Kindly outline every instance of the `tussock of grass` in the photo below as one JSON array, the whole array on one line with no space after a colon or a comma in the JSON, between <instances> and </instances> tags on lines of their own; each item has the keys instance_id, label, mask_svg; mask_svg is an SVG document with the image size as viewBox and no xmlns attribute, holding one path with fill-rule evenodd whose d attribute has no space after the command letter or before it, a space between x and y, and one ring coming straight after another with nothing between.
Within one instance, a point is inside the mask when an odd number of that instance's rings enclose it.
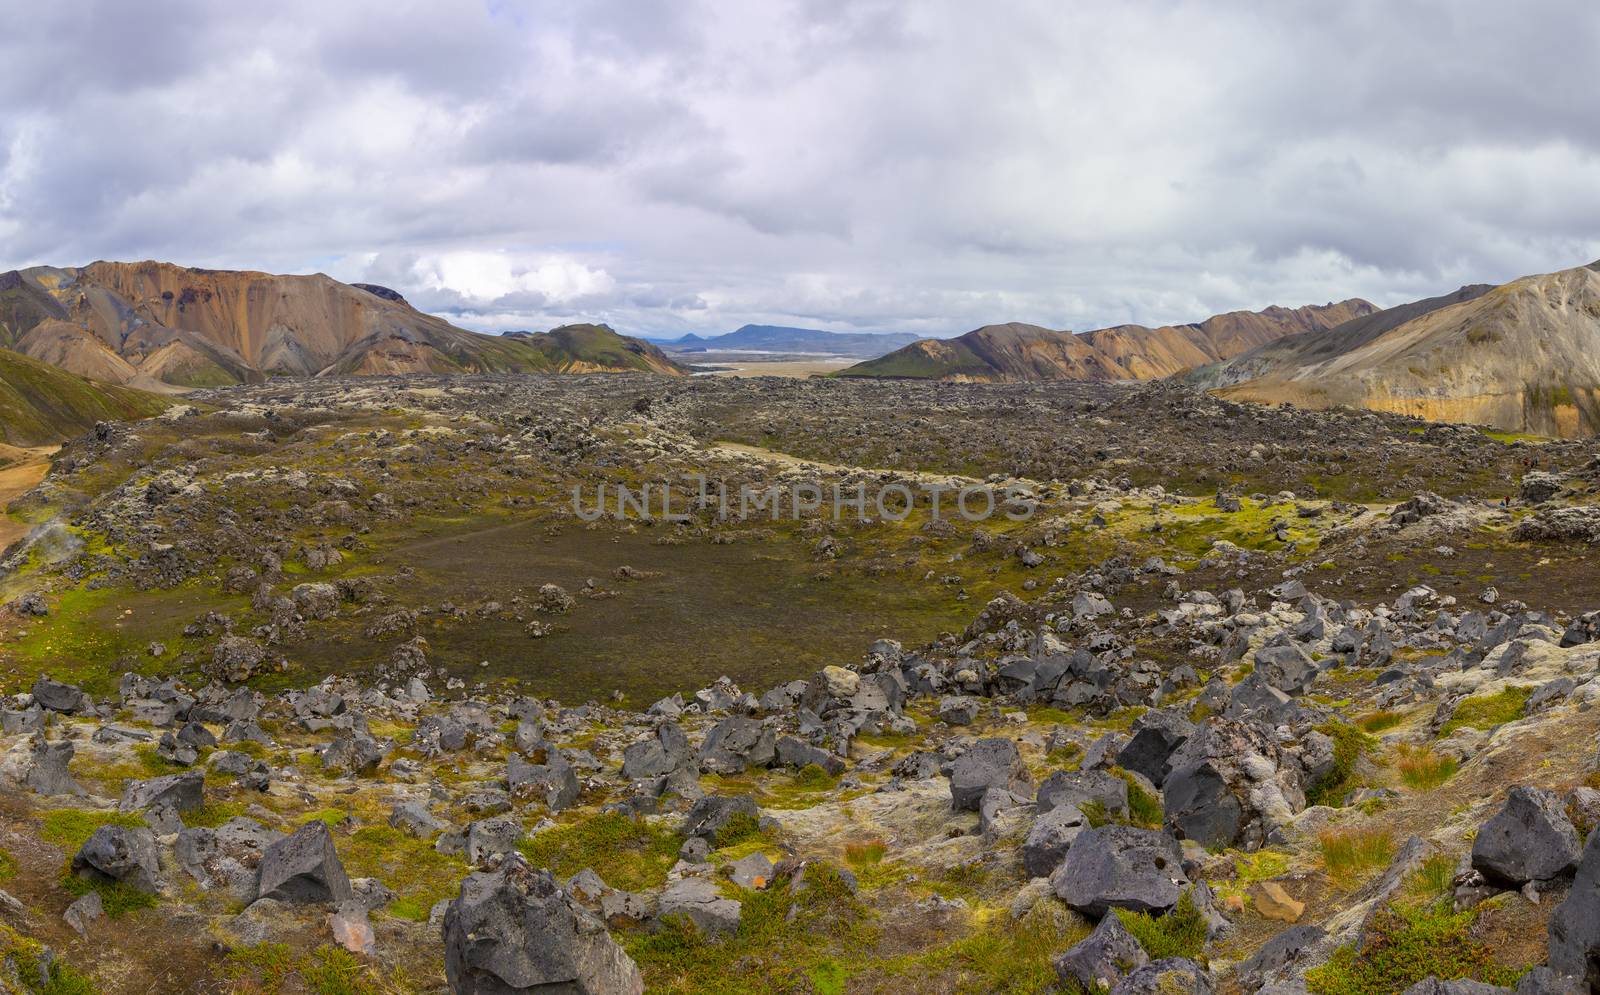
<instances>
[{"instance_id":1,"label":"tussock of grass","mask_svg":"<svg viewBox=\"0 0 1600 995\"><path fill-rule=\"evenodd\" d=\"M63 888L75 896L83 896L92 891L99 893L105 913L112 918L117 918L134 911L155 907L160 903L157 895L139 890L121 882L97 880L73 874L69 871L62 879Z\"/></svg>"},{"instance_id":2,"label":"tussock of grass","mask_svg":"<svg viewBox=\"0 0 1600 995\"><path fill-rule=\"evenodd\" d=\"M392 917L425 922L433 905L441 899L453 897L458 892L460 880L471 870L464 860L437 852L430 843L385 825L368 825L360 828L338 844L339 854L351 876L379 878L398 896L385 910Z\"/></svg>"},{"instance_id":3,"label":"tussock of grass","mask_svg":"<svg viewBox=\"0 0 1600 995\"><path fill-rule=\"evenodd\" d=\"M1152 960L1173 957L1196 958L1203 948L1206 938L1206 923L1193 902L1192 889L1185 892L1171 911L1161 916L1119 909L1114 912L1128 931L1140 944Z\"/></svg>"},{"instance_id":4,"label":"tussock of grass","mask_svg":"<svg viewBox=\"0 0 1600 995\"><path fill-rule=\"evenodd\" d=\"M1379 710L1365 715L1359 718L1356 723L1359 728L1368 733L1374 734L1394 727L1404 721L1405 713L1395 710Z\"/></svg>"},{"instance_id":5,"label":"tussock of grass","mask_svg":"<svg viewBox=\"0 0 1600 995\"><path fill-rule=\"evenodd\" d=\"M1448 781L1457 772L1458 763L1454 758L1438 754L1425 747L1416 747L1403 743L1397 750L1395 766L1405 784L1412 788L1420 790L1433 790Z\"/></svg>"},{"instance_id":6,"label":"tussock of grass","mask_svg":"<svg viewBox=\"0 0 1600 995\"><path fill-rule=\"evenodd\" d=\"M1318 727L1318 731L1330 737L1334 744L1334 768L1307 791L1307 804L1338 806L1351 789L1354 767L1361 756L1370 746L1371 738L1354 726L1340 722L1330 722Z\"/></svg>"},{"instance_id":7,"label":"tussock of grass","mask_svg":"<svg viewBox=\"0 0 1600 995\"><path fill-rule=\"evenodd\" d=\"M1123 780L1128 786L1129 824L1150 829L1159 829L1164 819L1164 810L1160 797L1145 790L1135 777L1128 772L1113 766L1109 772Z\"/></svg>"},{"instance_id":8,"label":"tussock of grass","mask_svg":"<svg viewBox=\"0 0 1600 995\"><path fill-rule=\"evenodd\" d=\"M1431 975L1446 980L1465 978L1507 987L1513 985L1522 971L1495 963L1492 948L1474 940L1469 933L1478 911L1451 913L1444 902L1413 909L1385 908L1378 913L1359 953L1352 944L1337 949L1326 964L1306 972L1307 987L1316 995L1370 995L1401 991Z\"/></svg>"},{"instance_id":9,"label":"tussock of grass","mask_svg":"<svg viewBox=\"0 0 1600 995\"><path fill-rule=\"evenodd\" d=\"M56 809L44 812L40 833L42 839L59 847L70 855L75 854L100 826L111 825L130 827L137 827L146 825L141 817L134 814L124 814L113 811L95 811L79 809Z\"/></svg>"},{"instance_id":10,"label":"tussock of grass","mask_svg":"<svg viewBox=\"0 0 1600 995\"><path fill-rule=\"evenodd\" d=\"M1324 867L1330 878L1340 886L1348 885L1371 870L1385 866L1393 859L1395 848L1391 834L1384 830L1361 828L1330 830L1318 835Z\"/></svg>"},{"instance_id":11,"label":"tussock of grass","mask_svg":"<svg viewBox=\"0 0 1600 995\"><path fill-rule=\"evenodd\" d=\"M619 813L604 813L582 821L563 825L520 842L517 846L533 866L548 868L562 880L586 868L593 868L609 886L623 890L635 891L658 887L665 883L667 872L675 862L683 840L681 835Z\"/></svg>"},{"instance_id":12,"label":"tussock of grass","mask_svg":"<svg viewBox=\"0 0 1600 995\"><path fill-rule=\"evenodd\" d=\"M1452 716L1441 729L1441 736L1447 736L1461 728L1486 730L1522 717L1525 706L1534 689L1526 686L1511 686L1493 694L1469 697L1458 703Z\"/></svg>"},{"instance_id":13,"label":"tussock of grass","mask_svg":"<svg viewBox=\"0 0 1600 995\"><path fill-rule=\"evenodd\" d=\"M1455 859L1443 854L1436 854L1427 858L1419 869L1408 876L1403 884L1404 896L1415 905L1431 902L1452 891L1456 863Z\"/></svg>"}]
</instances>

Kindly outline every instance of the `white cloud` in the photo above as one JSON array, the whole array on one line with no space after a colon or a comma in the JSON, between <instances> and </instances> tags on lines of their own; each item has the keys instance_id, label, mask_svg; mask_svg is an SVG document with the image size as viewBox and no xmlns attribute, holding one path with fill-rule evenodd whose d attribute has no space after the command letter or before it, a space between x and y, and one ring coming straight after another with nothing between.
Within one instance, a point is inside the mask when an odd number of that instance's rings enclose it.
<instances>
[{"instance_id":1,"label":"white cloud","mask_svg":"<svg viewBox=\"0 0 1600 995\"><path fill-rule=\"evenodd\" d=\"M196 265L313 271L392 285L418 304L479 328L544 327L566 320L603 320L633 332L719 331L750 321L956 333L987 321L1026 320L1066 327L1193 320L1220 310L1364 296L1386 304L1600 257L1599 7L1585 0L1530 0L1512 17L1490 0L1363 0L1331 6L1198 4L1152 0L1107 4L764 0L643 5L623 0L285 1L274 16L204 0L57 0L0 34L0 151L0 265L155 257Z\"/></svg>"}]
</instances>

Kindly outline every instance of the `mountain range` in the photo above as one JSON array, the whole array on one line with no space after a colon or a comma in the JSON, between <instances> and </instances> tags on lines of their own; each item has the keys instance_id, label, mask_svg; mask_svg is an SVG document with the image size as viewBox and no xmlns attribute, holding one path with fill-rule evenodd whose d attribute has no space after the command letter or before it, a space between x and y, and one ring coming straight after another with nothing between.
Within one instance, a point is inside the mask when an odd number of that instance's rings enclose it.
<instances>
[{"instance_id":1,"label":"mountain range","mask_svg":"<svg viewBox=\"0 0 1600 995\"><path fill-rule=\"evenodd\" d=\"M953 339L923 339L883 356L839 371L838 376L883 377L991 382L1064 379L1077 380L1139 380L1160 378L1235 356L1255 347L1293 335L1325 330L1378 310L1366 300L1352 299L1341 302L1295 308L1271 307L1259 312L1229 312L1197 323L1153 328L1128 324L1079 333L1020 323L987 325Z\"/></svg>"},{"instance_id":2,"label":"mountain range","mask_svg":"<svg viewBox=\"0 0 1600 995\"><path fill-rule=\"evenodd\" d=\"M469 331L412 308L398 292L370 284L347 285L324 275L277 275L255 272L198 269L150 261L135 263L97 262L81 268L36 267L0 273L0 345L91 379L158 390L259 381L269 376L374 375L411 373L648 371L679 376L689 372L648 342L619 335L604 325L575 325L549 333L494 336Z\"/></svg>"},{"instance_id":3,"label":"mountain range","mask_svg":"<svg viewBox=\"0 0 1600 995\"><path fill-rule=\"evenodd\" d=\"M1191 374L1191 380L1229 397L1260 402L1289 402L1306 407L1352 406L1410 414L1433 420L1485 424L1509 431L1571 437L1600 434L1600 267L1600 263L1520 279L1498 286L1467 286L1451 294L1397 307L1325 332L1272 344Z\"/></svg>"},{"instance_id":4,"label":"mountain range","mask_svg":"<svg viewBox=\"0 0 1600 995\"><path fill-rule=\"evenodd\" d=\"M919 337L911 333L844 333L797 327L747 324L732 332L710 336L689 334L673 340L650 339L671 354L737 351L812 354L865 358L877 357L917 341Z\"/></svg>"}]
</instances>

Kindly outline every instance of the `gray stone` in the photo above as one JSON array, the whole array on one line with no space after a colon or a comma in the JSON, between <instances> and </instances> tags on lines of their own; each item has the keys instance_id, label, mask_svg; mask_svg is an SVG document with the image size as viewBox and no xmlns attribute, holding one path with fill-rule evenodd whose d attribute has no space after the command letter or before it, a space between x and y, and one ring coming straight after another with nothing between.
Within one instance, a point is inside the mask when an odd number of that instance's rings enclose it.
<instances>
[{"instance_id":1,"label":"gray stone","mask_svg":"<svg viewBox=\"0 0 1600 995\"><path fill-rule=\"evenodd\" d=\"M602 922L565 894L548 871L531 869L521 857L513 854L496 871L470 874L463 882L458 897L447 906L442 923L447 981L452 995L510 995L539 992L573 995L643 995L643 980L636 965L611 938Z\"/></svg>"},{"instance_id":2,"label":"gray stone","mask_svg":"<svg viewBox=\"0 0 1600 995\"><path fill-rule=\"evenodd\" d=\"M687 877L669 884L659 898L659 913L660 917L679 916L687 917L698 929L711 934L730 933L737 929L742 908L741 902L723 897L714 881L698 877Z\"/></svg>"},{"instance_id":3,"label":"gray stone","mask_svg":"<svg viewBox=\"0 0 1600 995\"><path fill-rule=\"evenodd\" d=\"M90 891L70 904L63 914L63 919L82 937L87 938L90 925L104 917L103 899L98 891Z\"/></svg>"},{"instance_id":4,"label":"gray stone","mask_svg":"<svg viewBox=\"0 0 1600 995\"><path fill-rule=\"evenodd\" d=\"M623 776L631 780L664 775L690 763L692 755L687 738L681 728L674 722L662 722L651 736L629 745L624 751Z\"/></svg>"},{"instance_id":5,"label":"gray stone","mask_svg":"<svg viewBox=\"0 0 1600 995\"><path fill-rule=\"evenodd\" d=\"M1116 915L1106 915L1089 935L1056 958L1054 967L1065 989L1092 992L1113 988L1130 972L1146 965L1150 960L1143 947L1127 930Z\"/></svg>"},{"instance_id":6,"label":"gray stone","mask_svg":"<svg viewBox=\"0 0 1600 995\"><path fill-rule=\"evenodd\" d=\"M763 890L771 882L773 875L773 863L763 854L758 852L751 854L731 865L731 880L740 887L752 890Z\"/></svg>"},{"instance_id":7,"label":"gray stone","mask_svg":"<svg viewBox=\"0 0 1600 995\"><path fill-rule=\"evenodd\" d=\"M774 732L760 722L746 716L733 716L719 723L709 731L699 751L699 763L706 772L736 776L752 766L770 766L776 759Z\"/></svg>"},{"instance_id":8,"label":"gray stone","mask_svg":"<svg viewBox=\"0 0 1600 995\"><path fill-rule=\"evenodd\" d=\"M969 696L945 696L938 701L936 715L941 721L953 726L962 726L971 724L975 719L980 707L979 699Z\"/></svg>"},{"instance_id":9,"label":"gray stone","mask_svg":"<svg viewBox=\"0 0 1600 995\"><path fill-rule=\"evenodd\" d=\"M465 838L465 851L468 861L480 865L492 855L510 854L516 851L516 844L524 837L524 829L520 820L510 815L475 821L467 824Z\"/></svg>"},{"instance_id":10,"label":"gray stone","mask_svg":"<svg viewBox=\"0 0 1600 995\"><path fill-rule=\"evenodd\" d=\"M1140 715L1130 728L1130 739L1116 756L1117 766L1138 773L1159 786L1170 772L1170 758L1196 730L1194 724L1178 714L1161 710L1153 710Z\"/></svg>"},{"instance_id":11,"label":"gray stone","mask_svg":"<svg viewBox=\"0 0 1600 995\"><path fill-rule=\"evenodd\" d=\"M72 859L71 868L74 874L92 879L124 883L138 890L152 893L160 890L160 865L154 834L147 827L100 826Z\"/></svg>"},{"instance_id":12,"label":"gray stone","mask_svg":"<svg viewBox=\"0 0 1600 995\"><path fill-rule=\"evenodd\" d=\"M950 778L952 805L957 810L977 810L986 792L993 787L1020 793L1027 791L1030 785L1029 776L1015 743L1007 739L989 738L980 740L953 762Z\"/></svg>"},{"instance_id":13,"label":"gray stone","mask_svg":"<svg viewBox=\"0 0 1600 995\"><path fill-rule=\"evenodd\" d=\"M157 807L168 807L178 812L190 811L199 808L203 803L204 775L198 771L191 771L180 774L166 775L141 781L130 782L125 789L118 806L119 812L134 813Z\"/></svg>"},{"instance_id":14,"label":"gray stone","mask_svg":"<svg viewBox=\"0 0 1600 995\"><path fill-rule=\"evenodd\" d=\"M88 711L92 708L92 702L88 695L77 687L40 676L32 686L31 693L35 704L48 711L70 714Z\"/></svg>"},{"instance_id":15,"label":"gray stone","mask_svg":"<svg viewBox=\"0 0 1600 995\"><path fill-rule=\"evenodd\" d=\"M196 827L183 829L177 834L174 853L178 866L204 889L220 888L244 902L254 901L260 862L267 848L285 835L248 818L236 817L216 829Z\"/></svg>"},{"instance_id":16,"label":"gray stone","mask_svg":"<svg viewBox=\"0 0 1600 995\"><path fill-rule=\"evenodd\" d=\"M715 847L718 833L735 817L741 815L759 818L759 810L752 795L733 796L706 796L694 804L685 820L683 831L686 836L700 838Z\"/></svg>"},{"instance_id":17,"label":"gray stone","mask_svg":"<svg viewBox=\"0 0 1600 995\"><path fill-rule=\"evenodd\" d=\"M1081 810L1099 808L1107 817L1124 818L1129 815L1128 785L1126 781L1104 770L1094 770L1059 771L1051 775L1039 788L1036 805L1041 813L1063 805L1070 805Z\"/></svg>"},{"instance_id":18,"label":"gray stone","mask_svg":"<svg viewBox=\"0 0 1600 995\"><path fill-rule=\"evenodd\" d=\"M320 820L313 820L301 826L294 834L274 842L263 853L260 865L258 897L297 904L326 903L336 905L354 898L350 882L338 857L327 825Z\"/></svg>"},{"instance_id":19,"label":"gray stone","mask_svg":"<svg viewBox=\"0 0 1600 995\"><path fill-rule=\"evenodd\" d=\"M1065 859L1050 879L1056 895L1074 910L1098 920L1114 907L1143 912L1163 912L1175 906L1189 882L1182 866L1182 851L1177 841L1164 833L1124 826L1113 825L1085 830L1073 841Z\"/></svg>"},{"instance_id":20,"label":"gray stone","mask_svg":"<svg viewBox=\"0 0 1600 995\"><path fill-rule=\"evenodd\" d=\"M1580 979L1592 989L1600 990L1600 832L1591 832L1581 857L1572 887L1564 901L1552 913L1548 926L1548 966L1557 972Z\"/></svg>"},{"instance_id":21,"label":"gray stone","mask_svg":"<svg viewBox=\"0 0 1600 995\"><path fill-rule=\"evenodd\" d=\"M1194 962L1183 958L1168 958L1149 963L1131 973L1112 990L1112 995L1212 995L1215 989L1210 973Z\"/></svg>"},{"instance_id":22,"label":"gray stone","mask_svg":"<svg viewBox=\"0 0 1600 995\"><path fill-rule=\"evenodd\" d=\"M69 740L48 741L43 734L35 734L32 738L27 764L22 780L25 786L43 796L70 795L84 795L84 790L69 773L69 765L75 751L74 744Z\"/></svg>"},{"instance_id":23,"label":"gray stone","mask_svg":"<svg viewBox=\"0 0 1600 995\"><path fill-rule=\"evenodd\" d=\"M412 800L397 802L392 809L388 820L389 826L400 829L413 837L426 838L449 827L447 823L432 815L424 802Z\"/></svg>"},{"instance_id":24,"label":"gray stone","mask_svg":"<svg viewBox=\"0 0 1600 995\"><path fill-rule=\"evenodd\" d=\"M837 776L845 771L846 763L842 758L826 750L792 736L785 735L778 738L776 742L776 752L778 764L794 768L803 768L810 765L816 765L832 776Z\"/></svg>"},{"instance_id":25,"label":"gray stone","mask_svg":"<svg viewBox=\"0 0 1600 995\"><path fill-rule=\"evenodd\" d=\"M1407 987L1401 995L1508 995L1514 990L1469 979L1456 979L1445 981L1435 977L1430 977Z\"/></svg>"},{"instance_id":26,"label":"gray stone","mask_svg":"<svg viewBox=\"0 0 1600 995\"><path fill-rule=\"evenodd\" d=\"M1547 880L1567 874L1575 867L1582 852L1578 833L1569 820L1559 797L1551 791L1518 785L1512 788L1502 809L1479 829L1471 851L1471 865L1493 883L1517 887L1529 881Z\"/></svg>"},{"instance_id":27,"label":"gray stone","mask_svg":"<svg viewBox=\"0 0 1600 995\"><path fill-rule=\"evenodd\" d=\"M1059 866L1073 842L1081 832L1089 827L1088 821L1081 811L1071 804L1061 804L1037 816L1023 844L1022 855L1024 868L1030 877L1047 877Z\"/></svg>"}]
</instances>

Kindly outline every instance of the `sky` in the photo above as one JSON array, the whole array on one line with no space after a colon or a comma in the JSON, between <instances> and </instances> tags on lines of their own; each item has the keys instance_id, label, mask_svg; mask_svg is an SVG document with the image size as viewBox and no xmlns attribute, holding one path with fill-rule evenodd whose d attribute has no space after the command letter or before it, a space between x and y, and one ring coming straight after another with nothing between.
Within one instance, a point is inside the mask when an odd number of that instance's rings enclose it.
<instances>
[{"instance_id":1,"label":"sky","mask_svg":"<svg viewBox=\"0 0 1600 995\"><path fill-rule=\"evenodd\" d=\"M590 319L632 334L716 333L748 322L945 336L1012 319L1070 329L1192 321L1222 311L1365 297L1381 306L1600 258L1600 5L1591 0L1314 2L727 0L458 1L280 0L268 6L193 0L0 2L0 268L151 258L197 266L330 275L392 286L417 306L478 330L537 329Z\"/></svg>"}]
</instances>

